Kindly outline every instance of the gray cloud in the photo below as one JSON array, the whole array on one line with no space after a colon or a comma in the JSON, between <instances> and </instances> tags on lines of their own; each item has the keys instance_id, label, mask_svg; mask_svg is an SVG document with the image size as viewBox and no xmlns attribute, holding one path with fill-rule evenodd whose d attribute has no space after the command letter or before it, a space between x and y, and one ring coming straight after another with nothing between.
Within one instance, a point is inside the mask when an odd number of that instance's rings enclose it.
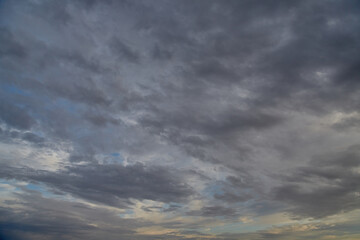
<instances>
[{"instance_id":1,"label":"gray cloud","mask_svg":"<svg viewBox=\"0 0 360 240\"><path fill-rule=\"evenodd\" d=\"M1 141L9 143L15 142L13 141L23 140L27 142L31 143L38 146L43 146L44 142L45 144L45 139L42 137L32 132L24 131L12 130L4 129L0 128L0 137Z\"/></svg>"},{"instance_id":2,"label":"gray cloud","mask_svg":"<svg viewBox=\"0 0 360 240\"><path fill-rule=\"evenodd\" d=\"M236 214L236 210L232 208L229 208L221 206L206 206L208 207L203 207L201 210L197 211L193 211L186 213L189 215L200 216L211 217L215 217L219 216L224 217L228 217L235 216Z\"/></svg>"},{"instance_id":3,"label":"gray cloud","mask_svg":"<svg viewBox=\"0 0 360 240\"><path fill-rule=\"evenodd\" d=\"M13 127L21 129L29 129L35 122L35 120L28 114L27 109L26 107L22 108L13 104L9 103L5 101L2 101L0 105L0 117L3 122Z\"/></svg>"},{"instance_id":4,"label":"gray cloud","mask_svg":"<svg viewBox=\"0 0 360 240\"><path fill-rule=\"evenodd\" d=\"M115 239L120 236L127 240L134 232L133 227L142 225L132 220L122 220L116 217L114 213L108 210L93 207L80 203L74 203L58 199L45 198L38 193L27 189L26 192L21 194L17 194L18 202L8 202L7 206L0 208L1 215L0 220L0 236L6 239L37 239L41 238L52 239L96 239L100 236L106 236L110 239ZM20 210L16 210L16 205L27 206Z\"/></svg>"},{"instance_id":5,"label":"gray cloud","mask_svg":"<svg viewBox=\"0 0 360 240\"><path fill-rule=\"evenodd\" d=\"M350 117L343 120L332 125L333 128L342 131L342 130L346 130L357 129L360 125L360 118L357 116L353 116L355 117Z\"/></svg>"},{"instance_id":6,"label":"gray cloud","mask_svg":"<svg viewBox=\"0 0 360 240\"><path fill-rule=\"evenodd\" d=\"M135 63L139 62L140 58L139 54L134 50L130 47L118 39L117 38L113 38L110 42L110 47L113 52L118 56L120 61L124 59L125 60L130 62Z\"/></svg>"},{"instance_id":7,"label":"gray cloud","mask_svg":"<svg viewBox=\"0 0 360 240\"><path fill-rule=\"evenodd\" d=\"M286 179L288 183L276 189L276 199L290 203L290 211L297 216L302 216L319 218L345 211L348 211L359 208L359 187L357 183L360 179L360 175L354 168L360 165L359 145L351 147L344 151L330 155L321 156L311 161L311 166L301 168Z\"/></svg>"},{"instance_id":8,"label":"gray cloud","mask_svg":"<svg viewBox=\"0 0 360 240\"><path fill-rule=\"evenodd\" d=\"M252 197L250 194L235 194L231 192L227 192L223 194L215 194L214 197L219 200L226 202L233 203L244 202L253 198Z\"/></svg>"},{"instance_id":9,"label":"gray cloud","mask_svg":"<svg viewBox=\"0 0 360 240\"><path fill-rule=\"evenodd\" d=\"M356 146L343 151L338 150L357 144L358 115L360 99L358 77L360 40L360 7L357 1L246 1L197 0L193 2L179 1L66 1L2 1L0 9L0 160L2 177L43 184L53 191L63 193L104 205L127 207L130 199L159 201L171 205L163 208L144 206L142 211L207 218L233 217L245 213L257 216L283 211L291 212L295 218L321 218L358 209L358 151ZM11 211L4 207L4 223L8 221L7 229L30 228L38 216L33 211L34 219L13 216ZM178 201L185 205L193 198L204 200L203 208L183 213L184 208L170 204ZM55 157L62 169L40 170L41 161L52 161ZM137 235L138 239L182 239L172 234L146 236ZM280 236L265 231L244 237L261 239ZM98 229L74 220L70 219L87 233ZM10 159L20 159L27 167L10 165ZM201 231L203 221L191 228L195 235ZM43 231L52 236L58 234L58 228L53 233L45 227ZM223 235L218 238L237 239L238 235ZM190 227L183 222L166 227ZM46 157L38 159L38 151L43 151ZM74 231L68 226L59 224L67 231ZM10 230L14 239L17 231Z\"/></svg>"},{"instance_id":10,"label":"gray cloud","mask_svg":"<svg viewBox=\"0 0 360 240\"><path fill-rule=\"evenodd\" d=\"M167 50L168 49L162 48L158 45L160 44L155 44L154 48L152 49L151 54L154 59L161 60L168 60L172 58L172 54L171 51Z\"/></svg>"},{"instance_id":11,"label":"gray cloud","mask_svg":"<svg viewBox=\"0 0 360 240\"><path fill-rule=\"evenodd\" d=\"M103 165L93 164L82 166L73 166L57 172L41 171L26 168L20 169L3 167L0 177L10 179L14 178L19 180L30 181L46 184L48 187L86 199L115 206L123 207L129 203L128 199L137 199L141 200L146 199L165 202L183 202L192 192L191 188L186 184L181 181L174 171L170 171L164 168L146 167L141 164L126 167L119 165L111 164Z\"/></svg>"},{"instance_id":12,"label":"gray cloud","mask_svg":"<svg viewBox=\"0 0 360 240\"><path fill-rule=\"evenodd\" d=\"M1 28L0 31L0 41L1 45L0 50L0 56L1 58L9 56L10 57L23 58L27 56L27 53L25 49L20 43L15 40L13 34L9 30L5 28Z\"/></svg>"}]
</instances>

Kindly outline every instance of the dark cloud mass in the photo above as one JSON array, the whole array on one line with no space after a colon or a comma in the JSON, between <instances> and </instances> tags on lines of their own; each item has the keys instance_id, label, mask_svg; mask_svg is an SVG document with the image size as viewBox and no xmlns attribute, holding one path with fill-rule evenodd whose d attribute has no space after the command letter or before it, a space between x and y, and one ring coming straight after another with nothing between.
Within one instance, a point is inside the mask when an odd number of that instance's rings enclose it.
<instances>
[{"instance_id":1,"label":"dark cloud mass","mask_svg":"<svg viewBox=\"0 0 360 240\"><path fill-rule=\"evenodd\" d=\"M295 215L306 216L310 216L318 218L344 211L349 211L360 207L358 199L360 188L359 189L360 175L356 169L360 166L359 144L339 153L334 153L316 158L311 161L311 166L299 168L296 172L285 178L287 183L276 190L276 198L287 201L295 205L291 210Z\"/></svg>"},{"instance_id":2,"label":"dark cloud mass","mask_svg":"<svg viewBox=\"0 0 360 240\"><path fill-rule=\"evenodd\" d=\"M170 172L164 168L151 167L147 168L140 164L124 167L120 165L111 164L101 165L93 164L95 165L75 166L56 172L43 171L26 168L20 169L3 167L1 171L2 176L10 179L13 178L26 181L43 183L52 188L90 200L111 205L117 205L121 206L121 200L134 199L147 199L165 202L180 202L192 193L190 187L183 183L179 182L175 173Z\"/></svg>"},{"instance_id":3,"label":"dark cloud mass","mask_svg":"<svg viewBox=\"0 0 360 240\"><path fill-rule=\"evenodd\" d=\"M360 5L358 1L312 0L251 0L137 1L33 0L19 1L1 0L0 5L0 239L231 239L360 239L360 234L356 227L360 205L360 154L359 150L360 102Z\"/></svg>"}]
</instances>

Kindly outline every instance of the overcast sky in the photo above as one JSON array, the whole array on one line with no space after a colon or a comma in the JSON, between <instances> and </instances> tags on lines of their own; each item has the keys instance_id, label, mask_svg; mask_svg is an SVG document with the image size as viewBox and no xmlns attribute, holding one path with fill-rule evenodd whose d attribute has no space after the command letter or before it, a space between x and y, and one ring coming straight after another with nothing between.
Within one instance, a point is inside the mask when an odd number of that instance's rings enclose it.
<instances>
[{"instance_id":1,"label":"overcast sky","mask_svg":"<svg viewBox=\"0 0 360 240\"><path fill-rule=\"evenodd\" d=\"M118 240L261 240L334 239L351 240L360 239L360 4L358 0L223 0L137 0L133 1L101 0L0 0L0 239L9 240L93 240L97 239Z\"/></svg>"}]
</instances>

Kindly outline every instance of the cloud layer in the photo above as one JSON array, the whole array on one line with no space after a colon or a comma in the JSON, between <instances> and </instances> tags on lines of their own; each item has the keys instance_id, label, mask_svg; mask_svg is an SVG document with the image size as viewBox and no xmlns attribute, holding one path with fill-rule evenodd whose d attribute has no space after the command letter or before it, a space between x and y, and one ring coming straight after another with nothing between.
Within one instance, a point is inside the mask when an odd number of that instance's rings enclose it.
<instances>
[{"instance_id":1,"label":"cloud layer","mask_svg":"<svg viewBox=\"0 0 360 240\"><path fill-rule=\"evenodd\" d=\"M9 239L234 239L357 239L360 233L354 226L358 220L355 216L360 207L359 96L360 4L356 1L246 1L95 1L56 1L30 0L21 2L2 0L0 4L0 163L0 238Z\"/></svg>"}]
</instances>

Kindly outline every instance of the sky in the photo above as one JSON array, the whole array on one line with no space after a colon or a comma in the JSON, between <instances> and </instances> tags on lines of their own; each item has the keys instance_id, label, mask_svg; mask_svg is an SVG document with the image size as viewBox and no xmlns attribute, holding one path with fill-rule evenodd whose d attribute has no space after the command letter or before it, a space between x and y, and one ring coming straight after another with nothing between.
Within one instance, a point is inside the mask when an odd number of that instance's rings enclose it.
<instances>
[{"instance_id":1,"label":"sky","mask_svg":"<svg viewBox=\"0 0 360 240\"><path fill-rule=\"evenodd\" d=\"M118 240L293 240L360 239L360 2L356 0L214 0L21 0L0 0L0 240L93 240L97 239Z\"/></svg>"}]
</instances>

